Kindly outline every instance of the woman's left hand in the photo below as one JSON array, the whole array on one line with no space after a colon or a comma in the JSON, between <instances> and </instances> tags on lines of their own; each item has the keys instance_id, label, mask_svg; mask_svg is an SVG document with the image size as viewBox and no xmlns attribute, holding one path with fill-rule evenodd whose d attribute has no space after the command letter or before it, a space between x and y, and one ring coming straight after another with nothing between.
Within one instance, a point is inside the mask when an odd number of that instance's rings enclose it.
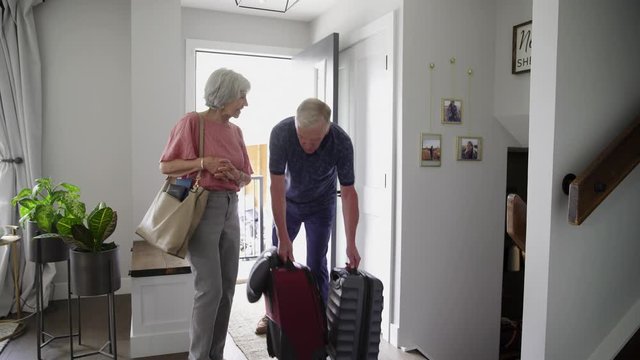
<instances>
[{"instance_id":1,"label":"woman's left hand","mask_svg":"<svg viewBox=\"0 0 640 360\"><path fill-rule=\"evenodd\" d=\"M238 183L241 178L241 171L236 168L229 160L225 159L220 161L220 165L217 170L213 174L216 179L219 179L233 182Z\"/></svg>"}]
</instances>

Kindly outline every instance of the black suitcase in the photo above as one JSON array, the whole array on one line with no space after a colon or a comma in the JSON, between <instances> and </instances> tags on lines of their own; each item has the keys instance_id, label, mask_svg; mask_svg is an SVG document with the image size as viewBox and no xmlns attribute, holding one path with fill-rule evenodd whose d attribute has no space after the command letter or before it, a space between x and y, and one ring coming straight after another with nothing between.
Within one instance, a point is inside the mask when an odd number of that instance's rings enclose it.
<instances>
[{"instance_id":1,"label":"black suitcase","mask_svg":"<svg viewBox=\"0 0 640 360\"><path fill-rule=\"evenodd\" d=\"M327 308L328 332L328 353L332 360L371 360L378 359L379 345L381 334L381 315L383 307L383 285L381 281L372 275L364 271L350 270L343 268L334 268L331 272L331 277Z\"/></svg>"}]
</instances>

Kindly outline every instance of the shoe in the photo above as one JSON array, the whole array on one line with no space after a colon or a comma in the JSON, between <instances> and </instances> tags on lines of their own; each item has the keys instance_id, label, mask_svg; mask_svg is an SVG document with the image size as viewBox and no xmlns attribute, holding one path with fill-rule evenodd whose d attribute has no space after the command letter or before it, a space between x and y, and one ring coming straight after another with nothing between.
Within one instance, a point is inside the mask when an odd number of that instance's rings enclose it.
<instances>
[{"instance_id":1,"label":"shoe","mask_svg":"<svg viewBox=\"0 0 640 360\"><path fill-rule=\"evenodd\" d=\"M256 335L263 335L267 333L268 319L266 315L265 315L258 321L255 332Z\"/></svg>"}]
</instances>

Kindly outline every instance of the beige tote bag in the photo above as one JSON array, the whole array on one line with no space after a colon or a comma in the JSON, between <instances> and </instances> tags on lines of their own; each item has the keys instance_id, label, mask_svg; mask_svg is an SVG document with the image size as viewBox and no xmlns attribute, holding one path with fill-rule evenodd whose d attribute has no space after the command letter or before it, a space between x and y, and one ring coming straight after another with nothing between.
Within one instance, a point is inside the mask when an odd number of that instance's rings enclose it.
<instances>
[{"instance_id":1,"label":"beige tote bag","mask_svg":"<svg viewBox=\"0 0 640 360\"><path fill-rule=\"evenodd\" d=\"M208 197L208 191L198 185L202 169L197 175L194 186L189 190L187 195L182 201L166 192L175 181L174 177L166 179L141 222L136 229L136 233L149 243L165 252L182 258L186 256L189 241L200 221L205 209ZM200 132L199 147L199 154L202 159L204 152L204 120L201 116L199 127Z\"/></svg>"}]
</instances>

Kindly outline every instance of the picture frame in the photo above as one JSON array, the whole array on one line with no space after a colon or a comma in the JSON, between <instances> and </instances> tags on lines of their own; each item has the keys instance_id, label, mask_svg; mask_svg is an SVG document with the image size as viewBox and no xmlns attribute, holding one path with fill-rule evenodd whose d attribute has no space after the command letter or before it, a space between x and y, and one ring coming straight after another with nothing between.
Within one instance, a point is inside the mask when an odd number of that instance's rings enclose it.
<instances>
[{"instance_id":1,"label":"picture frame","mask_svg":"<svg viewBox=\"0 0 640 360\"><path fill-rule=\"evenodd\" d=\"M463 123L463 114L462 101L461 99L447 98L443 98L441 101L441 120L442 124L454 124L459 125Z\"/></svg>"},{"instance_id":2,"label":"picture frame","mask_svg":"<svg viewBox=\"0 0 640 360\"><path fill-rule=\"evenodd\" d=\"M421 133L420 144L420 165L423 167L437 167L441 166L442 150L441 134Z\"/></svg>"},{"instance_id":3,"label":"picture frame","mask_svg":"<svg viewBox=\"0 0 640 360\"><path fill-rule=\"evenodd\" d=\"M482 154L483 150L482 145L482 137L466 136L458 136L456 141L457 153L457 160L462 161L482 161Z\"/></svg>"},{"instance_id":4,"label":"picture frame","mask_svg":"<svg viewBox=\"0 0 640 360\"><path fill-rule=\"evenodd\" d=\"M513 26L512 41L512 74L516 74L530 72L531 66L532 35L532 22L530 19L529 21Z\"/></svg>"}]
</instances>

